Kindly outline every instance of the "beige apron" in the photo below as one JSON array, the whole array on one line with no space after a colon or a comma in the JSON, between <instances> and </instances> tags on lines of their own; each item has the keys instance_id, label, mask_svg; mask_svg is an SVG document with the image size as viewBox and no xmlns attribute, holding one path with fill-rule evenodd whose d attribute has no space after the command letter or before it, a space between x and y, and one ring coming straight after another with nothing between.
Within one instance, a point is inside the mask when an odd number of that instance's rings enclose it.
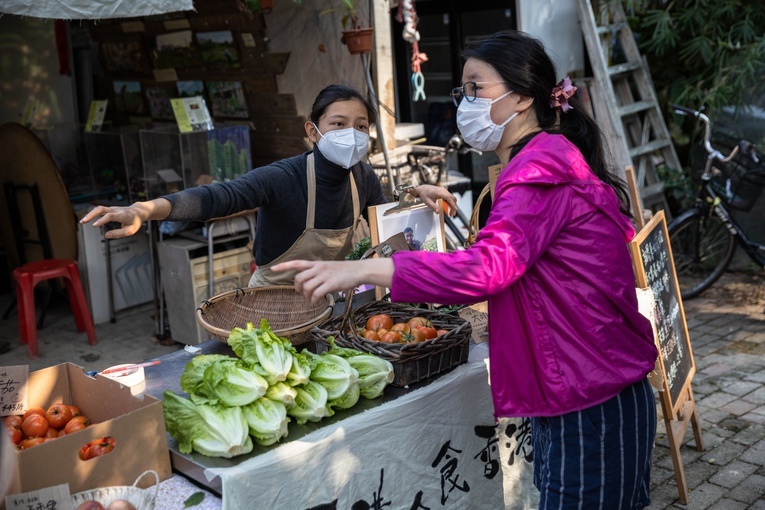
<instances>
[{"instance_id":1,"label":"beige apron","mask_svg":"<svg viewBox=\"0 0 765 510\"><path fill-rule=\"evenodd\" d=\"M296 271L275 272L270 269L273 265L290 260L341 260L353 247L353 243L370 234L368 225L360 213L360 206L358 193L353 174L349 174L352 194L354 222L352 226L342 229L314 229L316 197L316 183L313 153L307 157L307 176L308 198L305 230L289 249L268 264L257 267L249 282L249 287L254 287L270 285L289 285L293 283Z\"/></svg>"}]
</instances>

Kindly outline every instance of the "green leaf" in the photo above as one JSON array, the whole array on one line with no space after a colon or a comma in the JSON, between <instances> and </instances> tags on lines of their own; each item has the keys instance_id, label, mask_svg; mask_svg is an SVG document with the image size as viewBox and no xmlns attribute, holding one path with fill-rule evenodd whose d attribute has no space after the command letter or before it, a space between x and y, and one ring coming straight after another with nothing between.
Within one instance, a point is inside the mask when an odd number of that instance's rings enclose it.
<instances>
[{"instance_id":1,"label":"green leaf","mask_svg":"<svg viewBox=\"0 0 765 510\"><path fill-rule=\"evenodd\" d=\"M205 496L204 492L198 491L193 494L187 499L184 502L184 508L187 508L198 505L204 500Z\"/></svg>"}]
</instances>

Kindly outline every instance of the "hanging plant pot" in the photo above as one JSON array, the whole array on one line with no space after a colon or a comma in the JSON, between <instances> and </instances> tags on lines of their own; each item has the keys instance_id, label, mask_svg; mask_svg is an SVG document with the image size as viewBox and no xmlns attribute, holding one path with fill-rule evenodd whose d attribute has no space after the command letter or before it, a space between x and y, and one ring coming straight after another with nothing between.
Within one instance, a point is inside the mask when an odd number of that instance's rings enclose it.
<instances>
[{"instance_id":1,"label":"hanging plant pot","mask_svg":"<svg viewBox=\"0 0 765 510\"><path fill-rule=\"evenodd\" d=\"M374 29L370 27L368 28L362 28L354 30L343 31L341 41L342 43L347 45L349 52L353 54L370 53L373 45L373 37Z\"/></svg>"}]
</instances>

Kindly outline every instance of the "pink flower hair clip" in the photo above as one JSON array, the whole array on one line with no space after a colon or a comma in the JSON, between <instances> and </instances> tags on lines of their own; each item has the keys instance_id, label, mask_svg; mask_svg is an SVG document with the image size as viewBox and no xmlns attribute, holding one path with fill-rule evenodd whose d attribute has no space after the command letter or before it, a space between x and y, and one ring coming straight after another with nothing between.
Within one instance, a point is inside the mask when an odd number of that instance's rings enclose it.
<instances>
[{"instance_id":1,"label":"pink flower hair clip","mask_svg":"<svg viewBox=\"0 0 765 510\"><path fill-rule=\"evenodd\" d=\"M574 95L578 87L573 86L568 76L558 83L556 87L553 88L550 97L550 106L556 109L560 113L565 113L571 109L574 109L568 104L568 99Z\"/></svg>"}]
</instances>

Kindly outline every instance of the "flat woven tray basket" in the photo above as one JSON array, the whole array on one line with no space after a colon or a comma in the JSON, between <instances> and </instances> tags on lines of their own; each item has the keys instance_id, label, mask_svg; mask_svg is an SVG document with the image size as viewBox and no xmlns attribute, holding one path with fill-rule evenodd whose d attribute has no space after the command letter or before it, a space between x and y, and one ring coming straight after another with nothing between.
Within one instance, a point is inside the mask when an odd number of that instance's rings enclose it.
<instances>
[{"instance_id":1,"label":"flat woven tray basket","mask_svg":"<svg viewBox=\"0 0 765 510\"><path fill-rule=\"evenodd\" d=\"M383 301L374 301L354 309L350 308L347 325L343 326L346 316L334 316L313 328L311 332L318 343L328 346L328 337L334 336L336 345L371 353L391 362L394 368L394 381L390 384L401 387L432 377L467 361L472 328L469 322L459 317L430 310L412 307L402 304ZM389 314L395 322L405 322L416 316L428 318L438 328L450 331L433 339L422 342L402 343L389 343L367 340L356 333L357 326L363 328L368 318L377 314Z\"/></svg>"},{"instance_id":2,"label":"flat woven tray basket","mask_svg":"<svg viewBox=\"0 0 765 510\"><path fill-rule=\"evenodd\" d=\"M274 333L281 337L285 337L294 345L299 345L312 339L310 329L331 315L334 305L334 298L327 293L325 300L314 305L301 294L296 293L294 286L265 286L237 289L223 293L204 301L196 311L197 322L211 335L223 342L227 342L231 330L236 327L245 328L248 323L252 323L258 328L262 318L266 318Z\"/></svg>"},{"instance_id":3,"label":"flat woven tray basket","mask_svg":"<svg viewBox=\"0 0 765 510\"><path fill-rule=\"evenodd\" d=\"M159 477L157 471L149 470L139 475L132 486L113 486L94 489L76 493L71 496L71 501L74 508L86 501L96 501L105 507L117 500L124 500L129 502L138 510L154 510L159 486ZM146 489L139 488L138 485L143 478L148 475L154 475L154 485Z\"/></svg>"}]
</instances>

